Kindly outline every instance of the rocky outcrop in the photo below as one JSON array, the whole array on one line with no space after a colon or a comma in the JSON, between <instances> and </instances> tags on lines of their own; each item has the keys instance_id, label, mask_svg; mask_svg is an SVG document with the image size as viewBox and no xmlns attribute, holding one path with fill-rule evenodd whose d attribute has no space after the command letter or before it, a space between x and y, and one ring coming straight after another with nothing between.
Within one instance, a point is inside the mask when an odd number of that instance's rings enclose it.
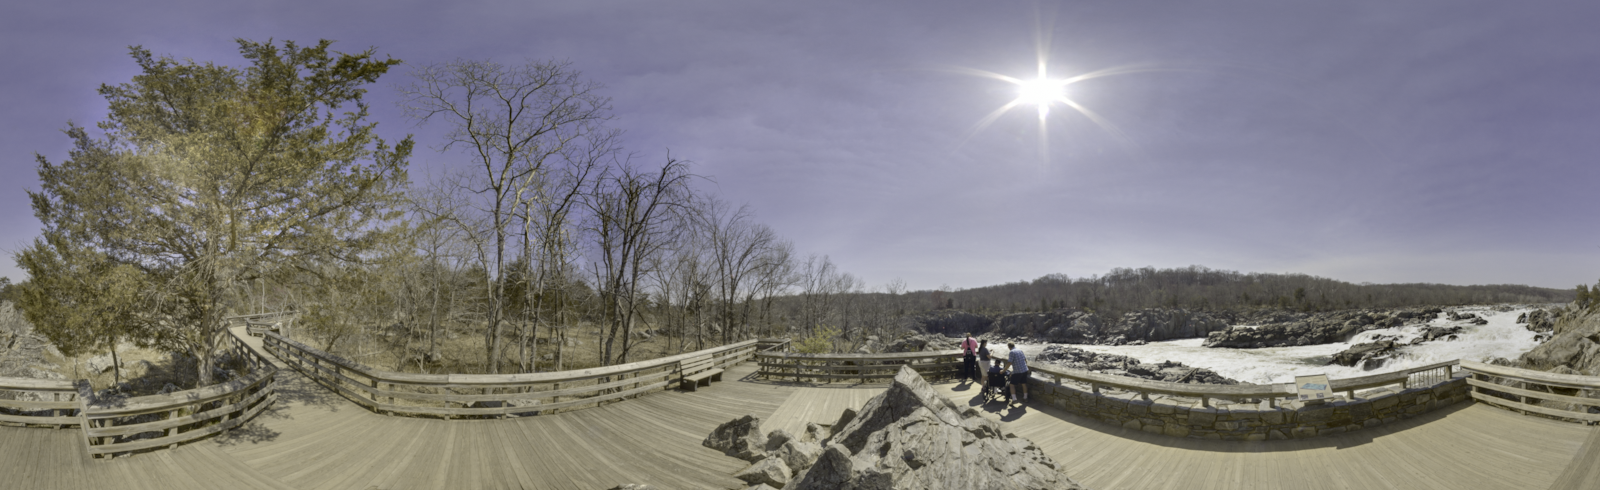
<instances>
[{"instance_id":1,"label":"rocky outcrop","mask_svg":"<svg viewBox=\"0 0 1600 490\"><path fill-rule=\"evenodd\" d=\"M906 325L909 329L931 334L936 334L953 337L967 334L980 335L990 331L995 318L991 316L971 313L959 310L939 310L922 315L906 318Z\"/></svg>"},{"instance_id":2,"label":"rocky outcrop","mask_svg":"<svg viewBox=\"0 0 1600 490\"><path fill-rule=\"evenodd\" d=\"M1410 344L1416 344L1438 340L1452 341L1457 340L1463 329L1461 326L1441 326L1439 327L1423 327L1418 337L1412 340ZM1475 317L1467 320L1483 320Z\"/></svg>"},{"instance_id":3,"label":"rocky outcrop","mask_svg":"<svg viewBox=\"0 0 1600 490\"><path fill-rule=\"evenodd\" d=\"M813 465L785 489L878 489L901 488L940 489L1082 489L1057 469L1056 463L1026 439L1003 434L998 423L983 417L973 410L960 411L955 404L941 397L914 371L903 367L888 390L868 401L861 411L827 440L828 445Z\"/></svg>"},{"instance_id":4,"label":"rocky outcrop","mask_svg":"<svg viewBox=\"0 0 1600 490\"><path fill-rule=\"evenodd\" d=\"M1553 337L1519 357L1519 364L1529 369L1550 370L1562 366L1589 375L1600 374L1600 309L1576 310L1565 309L1550 313Z\"/></svg>"},{"instance_id":5,"label":"rocky outcrop","mask_svg":"<svg viewBox=\"0 0 1600 490\"><path fill-rule=\"evenodd\" d=\"M1103 331L1103 337L1119 338L1125 341L1133 341L1137 340L1154 341L1204 337L1213 332L1224 330L1229 322L1205 312L1177 309L1156 308L1127 313L1113 325Z\"/></svg>"},{"instance_id":6,"label":"rocky outcrop","mask_svg":"<svg viewBox=\"0 0 1600 490\"><path fill-rule=\"evenodd\" d=\"M1537 333L1553 332L1554 326L1552 319L1553 315L1549 311L1542 309L1536 309L1518 316L1517 323L1526 324L1526 329Z\"/></svg>"},{"instance_id":7,"label":"rocky outcrop","mask_svg":"<svg viewBox=\"0 0 1600 490\"><path fill-rule=\"evenodd\" d=\"M893 342L883 349L882 352L888 353L920 352L928 349L929 345L945 339L941 336L931 340L929 336L908 336Z\"/></svg>"},{"instance_id":8,"label":"rocky outcrop","mask_svg":"<svg viewBox=\"0 0 1600 490\"><path fill-rule=\"evenodd\" d=\"M1178 383L1235 385L1240 382L1220 375L1209 369L1189 367L1177 362L1167 361L1157 364L1146 363L1134 358L1120 355L1091 352L1079 348L1056 345L1049 345L1035 358L1035 362L1045 362L1064 367L1152 380Z\"/></svg>"},{"instance_id":9,"label":"rocky outcrop","mask_svg":"<svg viewBox=\"0 0 1600 490\"><path fill-rule=\"evenodd\" d=\"M1350 367L1360 366L1366 370L1372 370L1383 366L1397 351L1397 344L1392 341L1379 341L1377 342L1357 344L1335 355L1329 364L1335 364Z\"/></svg>"},{"instance_id":10,"label":"rocky outcrop","mask_svg":"<svg viewBox=\"0 0 1600 490\"><path fill-rule=\"evenodd\" d=\"M1208 335L1203 345L1210 347L1247 348L1279 347L1313 345L1347 341L1354 335L1364 331L1426 322L1437 317L1443 310L1439 308L1410 309L1387 312L1368 310L1350 310L1316 313L1301 317L1286 315L1270 318L1276 320L1288 317L1288 321L1268 323L1256 326L1234 326Z\"/></svg>"},{"instance_id":11,"label":"rocky outcrop","mask_svg":"<svg viewBox=\"0 0 1600 490\"><path fill-rule=\"evenodd\" d=\"M1113 322L1105 321L1095 313L1077 310L1060 310L1044 313L1018 313L1004 316L995 321L993 331L997 335L1014 338L1036 339L1059 343L1115 345L1145 341L1158 341L1202 337L1209 333L1226 328L1228 322L1223 318L1207 312L1167 308L1153 308L1127 313Z\"/></svg>"},{"instance_id":12,"label":"rocky outcrop","mask_svg":"<svg viewBox=\"0 0 1600 490\"><path fill-rule=\"evenodd\" d=\"M928 489L1082 489L1057 469L1057 464L1026 439L1002 433L998 423L969 408L962 412L957 405L942 397L913 370L903 367L889 388L867 402L860 412L845 410L831 433L812 423L799 437L777 430L760 438L761 446L755 446L760 420L750 415L722 424L706 438L705 445L732 454L744 454L754 463L733 475L756 488L851 490L907 488ZM748 454L752 446L766 449L763 454Z\"/></svg>"}]
</instances>

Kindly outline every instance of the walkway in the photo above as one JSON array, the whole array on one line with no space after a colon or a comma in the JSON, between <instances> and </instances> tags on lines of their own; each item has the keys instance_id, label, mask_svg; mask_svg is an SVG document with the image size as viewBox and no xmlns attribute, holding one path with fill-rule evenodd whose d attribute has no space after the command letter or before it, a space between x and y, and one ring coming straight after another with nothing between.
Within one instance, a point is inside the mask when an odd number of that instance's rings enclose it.
<instances>
[{"instance_id":1,"label":"walkway","mask_svg":"<svg viewBox=\"0 0 1600 490\"><path fill-rule=\"evenodd\" d=\"M858 408L885 385L816 387L759 381L748 363L729 370L724 381L691 393L667 391L591 409L508 420L430 420L376 415L330 393L290 369L280 371L279 404L241 429L179 448L106 461L87 458L79 430L0 427L0 485L9 488L130 488L390 489L473 488L604 489L622 483L648 483L663 488L743 488L731 475L744 464L698 444L716 425L745 414L761 416L767 429L803 430L805 422L832 423L846 406ZM1561 480L1564 488L1593 488L1600 479L1600 435L1588 427L1529 417L1480 405L1463 405L1407 421L1339 436L1302 441L1232 442L1177 439L1124 429L1053 410L1032 408L988 412L1009 430L1034 441L1073 478L1093 489L1247 489L1251 488L1342 489L1541 489ZM958 404L978 405L970 386L946 383L935 386Z\"/></svg>"}]
</instances>

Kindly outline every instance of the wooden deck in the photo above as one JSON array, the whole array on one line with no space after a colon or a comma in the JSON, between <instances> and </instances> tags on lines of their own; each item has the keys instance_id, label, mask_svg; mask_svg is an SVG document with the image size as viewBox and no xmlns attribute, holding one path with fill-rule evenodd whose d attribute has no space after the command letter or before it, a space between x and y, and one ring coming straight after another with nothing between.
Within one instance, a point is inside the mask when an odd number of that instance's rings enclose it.
<instances>
[{"instance_id":1,"label":"wooden deck","mask_svg":"<svg viewBox=\"0 0 1600 490\"><path fill-rule=\"evenodd\" d=\"M1069 476L1093 489L1389 489L1549 489L1570 465L1574 467L1573 481L1594 482L1600 457L1596 428L1526 416L1481 404L1463 404L1399 422L1337 436L1300 440L1250 442L1180 439L1122 428L1057 410L1032 407L1005 410L999 402L983 407L974 385L936 384L944 395L959 404L983 408L986 415L1003 422L1007 429L1031 440L1057 461ZM1589 446L1584 463L1574 460L1587 439ZM1581 484L1565 488L1600 488Z\"/></svg>"},{"instance_id":2,"label":"wooden deck","mask_svg":"<svg viewBox=\"0 0 1600 490\"><path fill-rule=\"evenodd\" d=\"M761 416L766 428L801 432L806 422L833 423L845 407L857 408L887 385L806 386L754 380L754 362L730 368L723 381L690 393L673 390L584 410L505 420L436 420L377 415L333 394L291 370L280 371L278 404L241 429L175 449L100 461L88 458L80 430L0 427L0 483L7 487L41 489L103 488L394 489L467 488L604 489L622 483L648 483L663 488L743 488L731 475L745 463L700 446L700 441L718 424L745 414ZM1463 489L1597 488L1600 472L1600 433L1589 427L1529 417L1478 404L1438 411L1412 420L1338 436L1304 441L1229 442L1177 439L1132 431L1056 411L1033 408L1004 410L992 403L988 415L1002 421L1008 430L1033 440L1073 478L1093 489ZM946 382L935 386L957 403L978 406L974 387Z\"/></svg>"}]
</instances>

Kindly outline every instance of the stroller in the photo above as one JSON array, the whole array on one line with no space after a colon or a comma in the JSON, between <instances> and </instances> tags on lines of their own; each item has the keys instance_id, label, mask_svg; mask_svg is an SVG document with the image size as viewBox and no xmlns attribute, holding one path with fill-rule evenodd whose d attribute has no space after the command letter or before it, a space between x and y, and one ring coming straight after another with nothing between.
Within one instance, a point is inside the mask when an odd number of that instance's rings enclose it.
<instances>
[{"instance_id":1,"label":"stroller","mask_svg":"<svg viewBox=\"0 0 1600 490\"><path fill-rule=\"evenodd\" d=\"M985 404L1004 398L1007 404L1010 405L1010 396L1007 390L1008 373L996 362L987 373L987 381L983 387L982 394Z\"/></svg>"}]
</instances>

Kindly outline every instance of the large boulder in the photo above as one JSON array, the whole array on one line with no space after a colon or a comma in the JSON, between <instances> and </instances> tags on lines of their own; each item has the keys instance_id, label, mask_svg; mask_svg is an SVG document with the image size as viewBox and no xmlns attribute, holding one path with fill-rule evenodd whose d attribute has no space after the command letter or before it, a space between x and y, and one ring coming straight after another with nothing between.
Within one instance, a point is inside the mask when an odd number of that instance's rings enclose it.
<instances>
[{"instance_id":1,"label":"large boulder","mask_svg":"<svg viewBox=\"0 0 1600 490\"><path fill-rule=\"evenodd\" d=\"M777 488L783 488L789 483L791 475L790 469L782 459L773 457L768 457L759 460L742 470L734 474L734 477L751 485L765 484Z\"/></svg>"},{"instance_id":2,"label":"large boulder","mask_svg":"<svg viewBox=\"0 0 1600 490\"><path fill-rule=\"evenodd\" d=\"M720 425L702 441L702 446L722 451L727 455L754 462L765 456L766 435L761 432L760 423L760 418L751 415L747 415Z\"/></svg>"},{"instance_id":3,"label":"large boulder","mask_svg":"<svg viewBox=\"0 0 1600 490\"><path fill-rule=\"evenodd\" d=\"M1367 370L1377 369L1396 353L1396 344L1392 341L1381 341L1369 343L1357 344L1333 356L1329 364L1334 364L1351 367L1360 365Z\"/></svg>"},{"instance_id":4,"label":"large boulder","mask_svg":"<svg viewBox=\"0 0 1600 490\"><path fill-rule=\"evenodd\" d=\"M793 489L836 489L851 490L903 488L936 489L1082 489L1058 470L1056 464L1028 440L1003 434L998 423L983 417L975 410L960 411L955 404L939 396L915 371L903 367L887 390L871 399L855 417L836 431L819 457L801 477L786 487Z\"/></svg>"},{"instance_id":5,"label":"large boulder","mask_svg":"<svg viewBox=\"0 0 1600 490\"><path fill-rule=\"evenodd\" d=\"M910 336L900 339L883 348L881 352L888 353L921 352L928 348L931 339L925 336ZM937 339L931 340L936 343Z\"/></svg>"},{"instance_id":6,"label":"large boulder","mask_svg":"<svg viewBox=\"0 0 1600 490\"><path fill-rule=\"evenodd\" d=\"M1525 328L1536 333L1551 332L1555 329L1552 319L1553 315L1549 311L1542 309L1536 309L1519 316L1517 322L1527 324Z\"/></svg>"}]
</instances>

